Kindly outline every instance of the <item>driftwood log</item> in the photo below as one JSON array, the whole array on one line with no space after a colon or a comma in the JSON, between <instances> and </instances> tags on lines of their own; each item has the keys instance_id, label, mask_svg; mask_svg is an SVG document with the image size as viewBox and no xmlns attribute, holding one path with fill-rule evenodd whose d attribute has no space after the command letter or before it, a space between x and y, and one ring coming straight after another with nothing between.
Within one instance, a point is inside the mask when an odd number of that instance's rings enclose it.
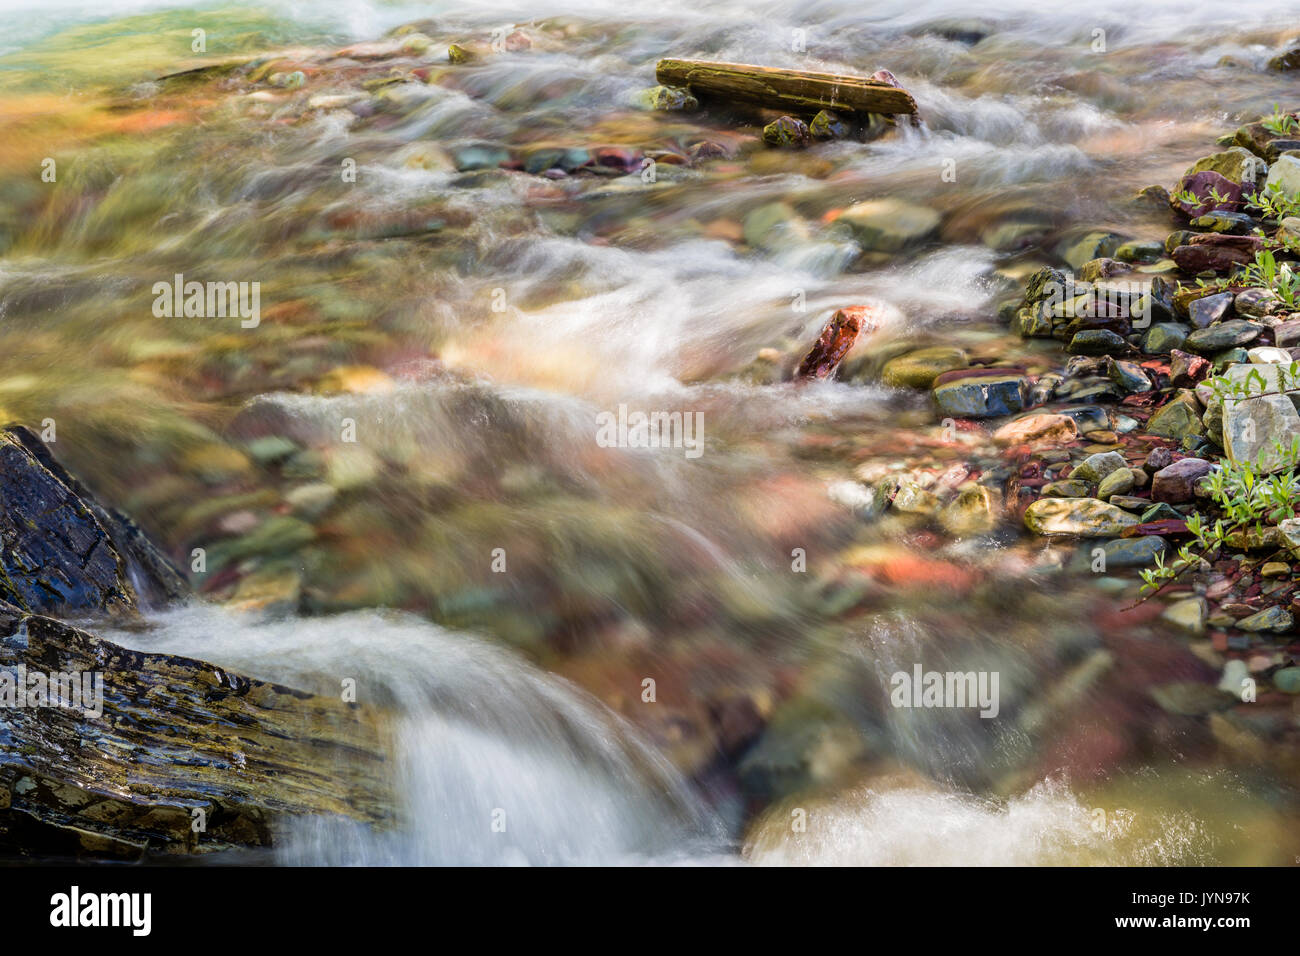
<instances>
[{"instance_id":1,"label":"driftwood log","mask_svg":"<svg viewBox=\"0 0 1300 956\"><path fill-rule=\"evenodd\" d=\"M391 740L387 713L239 675L196 659L130 650L99 638L89 632L0 602L0 670L7 675L0 710L0 863L31 855L39 859L138 860L147 855L194 854L227 849L275 846L291 817L310 815L347 818L382 827L392 823L388 762ZM92 708L83 692L77 707L53 706L55 676L71 690L96 681L100 692ZM16 683L49 674L39 707L28 689L20 700Z\"/></svg>"},{"instance_id":2,"label":"driftwood log","mask_svg":"<svg viewBox=\"0 0 1300 956\"><path fill-rule=\"evenodd\" d=\"M685 87L695 95L795 112L816 112L823 109L850 113L917 114L915 99L905 90L887 83L859 77L730 63L675 59L663 59L658 62L656 72L657 81L666 86Z\"/></svg>"}]
</instances>

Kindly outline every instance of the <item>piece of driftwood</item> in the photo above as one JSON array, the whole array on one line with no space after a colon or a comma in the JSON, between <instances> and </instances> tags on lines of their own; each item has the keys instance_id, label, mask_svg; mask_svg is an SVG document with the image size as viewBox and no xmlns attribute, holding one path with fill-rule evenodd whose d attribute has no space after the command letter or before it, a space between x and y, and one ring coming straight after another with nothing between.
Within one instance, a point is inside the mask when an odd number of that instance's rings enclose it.
<instances>
[{"instance_id":1,"label":"piece of driftwood","mask_svg":"<svg viewBox=\"0 0 1300 956\"><path fill-rule=\"evenodd\" d=\"M876 310L870 305L846 306L837 310L826 324L818 338L795 372L795 381L823 380L833 376L844 358L863 333L873 331L878 327L875 320Z\"/></svg>"},{"instance_id":2,"label":"piece of driftwood","mask_svg":"<svg viewBox=\"0 0 1300 956\"><path fill-rule=\"evenodd\" d=\"M891 114L917 114L917 104L909 92L889 83L860 77L730 63L675 59L662 59L657 64L656 74L659 84L687 88L697 96L757 105L782 111L815 112L824 109L845 112Z\"/></svg>"},{"instance_id":3,"label":"piece of driftwood","mask_svg":"<svg viewBox=\"0 0 1300 956\"><path fill-rule=\"evenodd\" d=\"M389 761L392 729L386 712L242 676L193 658L129 650L78 628L0 602L0 783L0 862L16 857L138 860L147 854L195 854L228 849L274 846L293 817L313 815L351 819L375 826L389 826L393 819Z\"/></svg>"}]
</instances>

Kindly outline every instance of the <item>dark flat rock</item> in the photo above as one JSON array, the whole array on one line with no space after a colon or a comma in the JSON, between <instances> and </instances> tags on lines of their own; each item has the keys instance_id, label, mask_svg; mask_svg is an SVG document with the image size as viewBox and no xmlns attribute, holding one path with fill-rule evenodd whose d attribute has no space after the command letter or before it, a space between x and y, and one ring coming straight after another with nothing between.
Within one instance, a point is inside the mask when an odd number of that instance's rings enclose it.
<instances>
[{"instance_id":1,"label":"dark flat rock","mask_svg":"<svg viewBox=\"0 0 1300 956\"><path fill-rule=\"evenodd\" d=\"M147 852L171 854L273 845L287 814L339 815L378 825L388 819L390 800L385 763L386 722L383 713L234 674L196 659L128 650L83 630L3 604L0 608L0 672L101 676L102 713L80 698L81 708L0 705L0 851L39 857L137 858Z\"/></svg>"}]
</instances>

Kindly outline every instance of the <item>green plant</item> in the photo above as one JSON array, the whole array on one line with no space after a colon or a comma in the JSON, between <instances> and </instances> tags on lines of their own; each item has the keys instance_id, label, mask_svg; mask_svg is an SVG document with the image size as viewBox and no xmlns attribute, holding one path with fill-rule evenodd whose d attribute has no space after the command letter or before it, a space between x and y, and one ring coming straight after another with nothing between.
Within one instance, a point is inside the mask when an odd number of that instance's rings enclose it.
<instances>
[{"instance_id":1,"label":"green plant","mask_svg":"<svg viewBox=\"0 0 1300 956\"><path fill-rule=\"evenodd\" d=\"M1275 182L1264 190L1251 193L1245 195L1248 205L1260 211L1264 219L1278 220L1300 214L1300 195L1286 195L1279 183Z\"/></svg>"},{"instance_id":2,"label":"green plant","mask_svg":"<svg viewBox=\"0 0 1300 956\"><path fill-rule=\"evenodd\" d=\"M1300 464L1300 438L1295 438L1288 448L1278 441L1260 450L1254 461L1236 461L1225 458L1208 477L1207 488L1211 501L1218 512L1213 521L1198 511L1189 516L1184 524L1195 540L1180 546L1172 562L1167 564L1163 553L1156 556L1153 567L1140 571L1143 595L1150 596L1204 560L1212 560L1230 545L1234 532L1262 531L1266 524L1273 525L1294 515L1300 500L1300 480L1295 473ZM1208 382L1220 400L1229 401L1269 394L1267 380L1256 369L1242 383L1219 377ZM1292 363L1289 368L1280 371L1276 384L1279 392L1284 393L1300 385L1300 363Z\"/></svg>"},{"instance_id":3,"label":"green plant","mask_svg":"<svg viewBox=\"0 0 1300 956\"><path fill-rule=\"evenodd\" d=\"M1214 207L1226 205L1234 201L1230 196L1220 193L1215 187L1211 186L1204 197L1198 195L1188 188L1173 194L1173 198L1179 202L1189 206L1196 207L1208 204Z\"/></svg>"},{"instance_id":4,"label":"green plant","mask_svg":"<svg viewBox=\"0 0 1300 956\"><path fill-rule=\"evenodd\" d=\"M1208 281L1198 276L1195 284L1200 288L1212 288L1222 290L1245 287L1265 287L1292 310L1300 309L1300 275L1296 274L1290 263L1279 263L1272 249L1265 248L1257 252L1254 261L1242 267L1230 278L1218 277Z\"/></svg>"},{"instance_id":5,"label":"green plant","mask_svg":"<svg viewBox=\"0 0 1300 956\"><path fill-rule=\"evenodd\" d=\"M1294 114L1281 112L1279 105L1275 103L1272 115L1261 118L1261 124L1269 131L1279 136L1300 130L1300 122Z\"/></svg>"},{"instance_id":6,"label":"green plant","mask_svg":"<svg viewBox=\"0 0 1300 956\"><path fill-rule=\"evenodd\" d=\"M1293 309L1297 307L1297 297L1300 293L1300 279L1287 264L1279 264L1273 252L1267 248L1257 252L1253 263L1248 264L1241 272L1238 281L1243 284L1268 288L1288 306Z\"/></svg>"}]
</instances>

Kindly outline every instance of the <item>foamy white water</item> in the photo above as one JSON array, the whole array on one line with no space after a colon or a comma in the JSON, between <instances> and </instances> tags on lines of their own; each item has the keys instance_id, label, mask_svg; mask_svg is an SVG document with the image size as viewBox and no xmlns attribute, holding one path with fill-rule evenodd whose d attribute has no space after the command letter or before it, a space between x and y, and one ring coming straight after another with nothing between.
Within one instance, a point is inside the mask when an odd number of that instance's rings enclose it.
<instances>
[{"instance_id":1,"label":"foamy white water","mask_svg":"<svg viewBox=\"0 0 1300 956\"><path fill-rule=\"evenodd\" d=\"M197 605L160 614L147 631L107 632L106 638L137 649L196 657L257 677L331 696L339 696L344 678L355 681L358 703L394 707L398 713L392 781L399 798L397 829L374 832L345 820L303 819L277 853L282 862L323 865L508 865L667 863L713 858L724 850L721 824L671 765L619 718L574 686L533 668L512 653L468 634L451 632L408 615L367 610L327 618L260 621Z\"/></svg>"}]
</instances>

